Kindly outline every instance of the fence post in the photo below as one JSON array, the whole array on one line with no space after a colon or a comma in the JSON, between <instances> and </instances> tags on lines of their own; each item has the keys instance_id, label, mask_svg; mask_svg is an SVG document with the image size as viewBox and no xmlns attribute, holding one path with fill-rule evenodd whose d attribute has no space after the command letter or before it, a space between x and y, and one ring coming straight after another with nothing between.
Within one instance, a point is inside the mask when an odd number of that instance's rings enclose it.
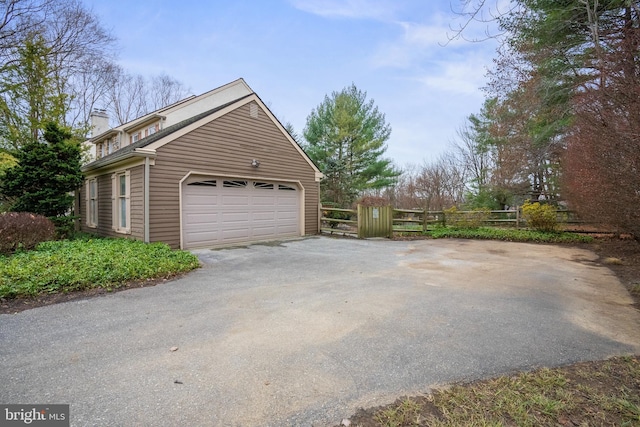
<instances>
[{"instance_id":1,"label":"fence post","mask_svg":"<svg viewBox=\"0 0 640 427\"><path fill-rule=\"evenodd\" d=\"M445 212L443 208L442 213L442 226L445 227L446 227L446 223Z\"/></svg>"},{"instance_id":2,"label":"fence post","mask_svg":"<svg viewBox=\"0 0 640 427\"><path fill-rule=\"evenodd\" d=\"M427 209L425 208L423 212L423 232L426 232L427 230Z\"/></svg>"},{"instance_id":3,"label":"fence post","mask_svg":"<svg viewBox=\"0 0 640 427\"><path fill-rule=\"evenodd\" d=\"M519 229L520 227L520 208L518 205L516 208L516 229Z\"/></svg>"}]
</instances>

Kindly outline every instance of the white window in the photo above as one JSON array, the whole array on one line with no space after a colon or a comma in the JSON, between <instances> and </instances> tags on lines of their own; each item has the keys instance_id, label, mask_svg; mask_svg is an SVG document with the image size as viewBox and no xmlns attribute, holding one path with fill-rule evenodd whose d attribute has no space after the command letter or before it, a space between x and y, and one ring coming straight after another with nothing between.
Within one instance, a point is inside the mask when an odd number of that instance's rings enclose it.
<instances>
[{"instance_id":1,"label":"white window","mask_svg":"<svg viewBox=\"0 0 640 427\"><path fill-rule=\"evenodd\" d=\"M131 135L131 143L134 143L141 139L141 133L139 132L136 133Z\"/></svg>"},{"instance_id":2,"label":"white window","mask_svg":"<svg viewBox=\"0 0 640 427\"><path fill-rule=\"evenodd\" d=\"M155 134L159 129L159 124L154 124L146 129L145 132L145 137L148 136Z\"/></svg>"},{"instance_id":3,"label":"white window","mask_svg":"<svg viewBox=\"0 0 640 427\"><path fill-rule=\"evenodd\" d=\"M97 227L98 221L98 192L97 179L93 178L86 181L86 225L93 228Z\"/></svg>"},{"instance_id":4,"label":"white window","mask_svg":"<svg viewBox=\"0 0 640 427\"><path fill-rule=\"evenodd\" d=\"M128 170L124 172L117 173L112 176L112 207L113 229L121 233L129 233L131 228L130 223L130 174Z\"/></svg>"}]
</instances>

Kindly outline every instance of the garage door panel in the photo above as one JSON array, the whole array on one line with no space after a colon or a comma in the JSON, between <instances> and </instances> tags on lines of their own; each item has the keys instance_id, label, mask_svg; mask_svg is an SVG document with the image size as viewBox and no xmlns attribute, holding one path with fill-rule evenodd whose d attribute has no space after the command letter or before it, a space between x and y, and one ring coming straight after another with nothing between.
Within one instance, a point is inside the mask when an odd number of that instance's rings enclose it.
<instances>
[{"instance_id":1,"label":"garage door panel","mask_svg":"<svg viewBox=\"0 0 640 427\"><path fill-rule=\"evenodd\" d=\"M183 228L183 247L188 248L212 246L230 243L238 243L294 236L299 235L299 199L300 193L292 185L273 182L238 180L231 178L216 178L218 183L225 183L229 185L208 185L203 177L204 184L193 184L199 180L194 177L189 177L189 184L183 186L182 208ZM211 182L213 178L206 178Z\"/></svg>"},{"instance_id":2,"label":"garage door panel","mask_svg":"<svg viewBox=\"0 0 640 427\"><path fill-rule=\"evenodd\" d=\"M298 201L297 197L278 197L277 199L277 203L280 208L287 207L295 207L298 205Z\"/></svg>"},{"instance_id":3,"label":"garage door panel","mask_svg":"<svg viewBox=\"0 0 640 427\"><path fill-rule=\"evenodd\" d=\"M285 221L292 222L297 218L297 213L290 213L288 214L284 212L279 212L277 218L277 223L281 223Z\"/></svg>"},{"instance_id":4,"label":"garage door panel","mask_svg":"<svg viewBox=\"0 0 640 427\"><path fill-rule=\"evenodd\" d=\"M200 232L196 233L189 233L185 236L188 241L193 245L198 244L208 244L208 242L215 240L219 240L219 236L218 232Z\"/></svg>"},{"instance_id":5,"label":"garage door panel","mask_svg":"<svg viewBox=\"0 0 640 427\"><path fill-rule=\"evenodd\" d=\"M265 238L274 237L277 235L276 231L273 226L269 226L265 227L254 227L252 230L252 237L257 238Z\"/></svg>"},{"instance_id":6,"label":"garage door panel","mask_svg":"<svg viewBox=\"0 0 640 427\"><path fill-rule=\"evenodd\" d=\"M252 197L252 202L254 206L259 207L266 206L264 207L269 207L273 208L277 204L275 198L273 194L269 194L271 195L256 195ZM272 193L274 192L269 192Z\"/></svg>"},{"instance_id":7,"label":"garage door panel","mask_svg":"<svg viewBox=\"0 0 640 427\"><path fill-rule=\"evenodd\" d=\"M221 216L221 220L223 224L247 223L249 222L249 212L243 212L233 211L231 212L222 212Z\"/></svg>"},{"instance_id":8,"label":"garage door panel","mask_svg":"<svg viewBox=\"0 0 640 427\"><path fill-rule=\"evenodd\" d=\"M268 221L275 222L276 220L276 213L272 211L264 211L262 212L253 212L251 216L251 220L255 222L260 221Z\"/></svg>"},{"instance_id":9,"label":"garage door panel","mask_svg":"<svg viewBox=\"0 0 640 427\"><path fill-rule=\"evenodd\" d=\"M245 207L249 205L249 200L250 200L249 196L227 195L222 195L221 205L225 207L240 206ZM223 191L231 191L231 190L223 188ZM234 188L232 189L238 191L238 189ZM240 190L247 191L246 189L242 189Z\"/></svg>"},{"instance_id":10,"label":"garage door panel","mask_svg":"<svg viewBox=\"0 0 640 427\"><path fill-rule=\"evenodd\" d=\"M221 231L221 239L223 242L234 241L242 241L249 238L249 234L248 229L244 228L240 229L227 229Z\"/></svg>"},{"instance_id":11,"label":"garage door panel","mask_svg":"<svg viewBox=\"0 0 640 427\"><path fill-rule=\"evenodd\" d=\"M185 217L189 223L198 224L210 222L217 222L220 216L219 212L211 211L212 210L204 211L205 210L197 212L192 212L185 215Z\"/></svg>"}]
</instances>

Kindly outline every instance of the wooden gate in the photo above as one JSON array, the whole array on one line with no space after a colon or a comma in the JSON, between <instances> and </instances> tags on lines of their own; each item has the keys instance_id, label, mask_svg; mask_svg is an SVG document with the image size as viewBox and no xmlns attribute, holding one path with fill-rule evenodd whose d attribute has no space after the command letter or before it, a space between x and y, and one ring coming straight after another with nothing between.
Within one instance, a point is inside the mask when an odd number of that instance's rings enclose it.
<instances>
[{"instance_id":1,"label":"wooden gate","mask_svg":"<svg viewBox=\"0 0 640 427\"><path fill-rule=\"evenodd\" d=\"M393 231L393 210L391 206L375 207L369 207L358 205L358 238L381 237L392 237Z\"/></svg>"}]
</instances>

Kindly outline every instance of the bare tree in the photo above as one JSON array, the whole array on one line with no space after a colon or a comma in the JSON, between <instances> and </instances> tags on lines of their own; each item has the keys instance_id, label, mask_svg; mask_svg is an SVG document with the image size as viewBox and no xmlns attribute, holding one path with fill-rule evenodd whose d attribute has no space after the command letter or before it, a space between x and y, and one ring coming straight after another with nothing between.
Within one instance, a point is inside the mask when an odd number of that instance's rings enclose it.
<instances>
[{"instance_id":1,"label":"bare tree","mask_svg":"<svg viewBox=\"0 0 640 427\"><path fill-rule=\"evenodd\" d=\"M47 19L48 12L53 5L54 0L2 0L0 3L0 57L5 64L10 61L11 55L21 44L27 34L31 31L34 26L39 26L45 23Z\"/></svg>"},{"instance_id":2,"label":"bare tree","mask_svg":"<svg viewBox=\"0 0 640 427\"><path fill-rule=\"evenodd\" d=\"M136 118L145 114L149 111L147 104L148 95L147 88L144 77L140 75L130 75L120 68L118 72L116 80L110 90L108 111L111 119L115 121L118 125L126 123Z\"/></svg>"},{"instance_id":3,"label":"bare tree","mask_svg":"<svg viewBox=\"0 0 640 427\"><path fill-rule=\"evenodd\" d=\"M152 77L148 79L141 75L133 75L118 67L113 81L110 87L107 102L107 110L115 125L121 125L139 117L184 99L189 92L181 82L165 74Z\"/></svg>"},{"instance_id":4,"label":"bare tree","mask_svg":"<svg viewBox=\"0 0 640 427\"><path fill-rule=\"evenodd\" d=\"M482 145L478 140L477 132L470 123L466 123L457 130L458 139L452 142L452 148L461 168L465 171L465 175L468 179L467 186L469 190L484 188L488 186L490 181L491 173L495 166L494 160L491 151L491 147Z\"/></svg>"},{"instance_id":5,"label":"bare tree","mask_svg":"<svg viewBox=\"0 0 640 427\"><path fill-rule=\"evenodd\" d=\"M71 97L70 102L71 107L67 117L69 125L74 128L80 128L89 124L91 112L96 109L105 109L108 104L112 90L117 81L118 75L120 68L112 61L99 58L88 58L85 64L73 77L73 81L70 87L70 93Z\"/></svg>"},{"instance_id":6,"label":"bare tree","mask_svg":"<svg viewBox=\"0 0 640 427\"><path fill-rule=\"evenodd\" d=\"M159 75L152 77L150 81L150 89L148 95L148 108L152 111L156 110L174 103L186 97L189 93L186 87L178 80L163 73Z\"/></svg>"},{"instance_id":7,"label":"bare tree","mask_svg":"<svg viewBox=\"0 0 640 427\"><path fill-rule=\"evenodd\" d=\"M78 0L0 0L0 76L3 83L0 93L12 93L12 105L27 105L28 108L1 109L2 123L26 123L20 116L26 114L30 117L47 117L46 111L36 111L49 108L24 97L8 86L9 76L21 74L28 77L31 64L25 61L24 53L29 47L38 46L42 57L38 59L44 74L40 75L42 99L62 99L62 106L55 116L61 125L71 126L81 132L85 131L91 108L104 93L105 74L112 65L114 39L108 31L103 28L97 17ZM24 142L18 135L27 135L24 131L10 132L6 127L1 130L6 143L12 146L18 146Z\"/></svg>"},{"instance_id":8,"label":"bare tree","mask_svg":"<svg viewBox=\"0 0 640 427\"><path fill-rule=\"evenodd\" d=\"M415 193L421 207L428 210L439 210L462 204L464 200L465 182L465 174L452 152L445 152L433 162L429 163L424 163L415 176L413 183Z\"/></svg>"}]
</instances>

